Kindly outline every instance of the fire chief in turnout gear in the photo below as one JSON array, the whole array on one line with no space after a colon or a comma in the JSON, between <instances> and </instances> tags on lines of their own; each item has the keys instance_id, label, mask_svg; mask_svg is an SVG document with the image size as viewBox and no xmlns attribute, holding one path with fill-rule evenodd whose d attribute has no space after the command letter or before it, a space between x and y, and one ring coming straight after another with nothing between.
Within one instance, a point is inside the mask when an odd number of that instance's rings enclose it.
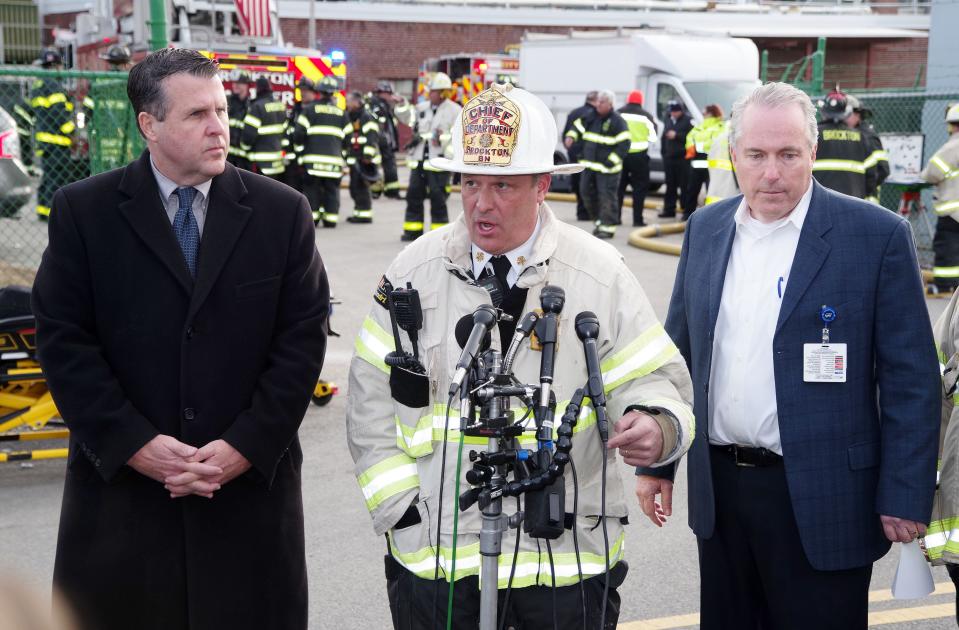
<instances>
[{"instance_id":1,"label":"fire chief in turnout gear","mask_svg":"<svg viewBox=\"0 0 959 630\"><path fill-rule=\"evenodd\" d=\"M259 77L256 81L256 97L251 103L247 114L244 119L244 125L241 136L241 148L245 151L254 171L280 181L285 171L282 145L286 128L286 106L280 101L274 99L271 84L265 77Z\"/></svg>"},{"instance_id":2,"label":"fire chief in turnout gear","mask_svg":"<svg viewBox=\"0 0 959 630\"><path fill-rule=\"evenodd\" d=\"M933 156L920 175L924 180L936 185L934 196L934 208L938 217L933 246L935 258L933 271L937 288L942 291L953 291L959 282L959 103L949 107L946 114L946 123L950 135L949 139Z\"/></svg>"},{"instance_id":3,"label":"fire chief in turnout gear","mask_svg":"<svg viewBox=\"0 0 959 630\"><path fill-rule=\"evenodd\" d=\"M134 163L64 187L55 197L48 242L33 288L39 358L56 404L71 432L53 580L75 606L88 630L307 629L307 591L300 473L302 454L297 434L325 355L329 292L306 202L302 195L275 181L226 164L228 129L226 97L214 62L194 50L169 48L151 54L131 69L127 90L148 149Z\"/></svg>"},{"instance_id":4,"label":"fire chief in turnout gear","mask_svg":"<svg viewBox=\"0 0 959 630\"><path fill-rule=\"evenodd\" d=\"M448 97L453 84L445 73L437 72L431 80L428 100L417 103L415 119L407 162L410 169L410 181L407 191L402 241L411 241L423 234L425 225L424 202L428 195L430 201L431 229L437 229L448 224L447 196L450 175L430 164L430 158L446 156L450 148L450 131L462 108Z\"/></svg>"},{"instance_id":5,"label":"fire chief in turnout gear","mask_svg":"<svg viewBox=\"0 0 959 630\"><path fill-rule=\"evenodd\" d=\"M464 214L451 225L420 238L396 258L381 280L357 340L351 368L347 424L349 444L359 482L377 534L387 536L386 580L395 629L427 629L445 621L448 582L455 579L452 627L458 630L478 628L481 514L475 505L459 514L457 539L453 534L457 428L444 432L446 395L461 351L452 334L461 318L492 302L514 320L500 319L491 336L492 348L505 350L522 315L538 307L546 284L565 289L565 305L560 313L553 387L559 415L588 375L573 324L577 312L592 310L600 322L599 355L610 418L615 420L615 436L604 446L591 408L585 408L575 429L572 450L578 476L578 512L565 514L566 528L552 544L552 564L542 542L521 533L506 624L524 630L553 627L554 614L562 629L597 628L604 602L602 594L608 580L607 628L615 627L619 611L618 588L628 571L623 557L625 520L628 512L618 474L609 475L606 507L611 571L607 576L600 514L603 458L615 469L617 447L627 464L661 465L676 461L687 450L693 428L690 381L682 359L654 313L640 285L614 248L559 220L544 201L552 173L571 173L582 165L553 165L556 124L546 105L533 94L508 85L495 85L468 101L452 132L453 159L432 159L434 167L462 173ZM418 289L423 321L416 350L427 370L414 402L391 386L391 371L385 356L394 349L389 305L394 298L393 287ZM517 351L512 371L521 383L538 382L541 354L528 340ZM505 532L497 579L500 590L509 584L517 533ZM572 527L577 533L585 601L581 601ZM529 431L518 440L526 448L537 442ZM399 332L401 346L410 349L410 337ZM455 542L457 567L452 575L451 554ZM441 468L444 441L450 454ZM567 493L572 496L572 479L566 475Z\"/></svg>"},{"instance_id":6,"label":"fire chief in turnout gear","mask_svg":"<svg viewBox=\"0 0 959 630\"><path fill-rule=\"evenodd\" d=\"M74 121L74 106L61 83L55 77L38 78L31 87L30 96L34 127L34 150L40 161L42 176L38 191L36 212L42 219L50 216L53 196L60 187L70 182L72 167L71 152L76 125ZM52 49L42 51L39 61L41 68L49 70L58 68L62 62L60 54Z\"/></svg>"},{"instance_id":7,"label":"fire chief in turnout gear","mask_svg":"<svg viewBox=\"0 0 959 630\"><path fill-rule=\"evenodd\" d=\"M379 123L379 149L382 160L383 176L382 193L388 198L400 199L400 183L398 179L395 155L399 150L398 124L412 125L414 115L413 107L404 97L395 95L391 81L379 81L375 89L368 97L369 109Z\"/></svg>"},{"instance_id":8,"label":"fire chief in turnout gear","mask_svg":"<svg viewBox=\"0 0 959 630\"><path fill-rule=\"evenodd\" d=\"M846 95L838 91L833 91L820 104L821 121L819 125L819 134L813 174L817 181L828 188L858 198L874 197L878 186L876 176L876 163L870 159L875 149L867 135L858 129L852 129L844 122L852 112L852 107L848 102Z\"/></svg>"},{"instance_id":9,"label":"fire chief in turnout gear","mask_svg":"<svg viewBox=\"0 0 959 630\"><path fill-rule=\"evenodd\" d=\"M333 96L338 88L335 77L326 76L317 85L318 99L304 106L303 111L296 121L292 139L299 163L305 167L304 193L309 201L315 223L322 221L323 227L336 228L339 215L339 189L345 163L343 155L353 128L344 111L334 104Z\"/></svg>"}]
</instances>

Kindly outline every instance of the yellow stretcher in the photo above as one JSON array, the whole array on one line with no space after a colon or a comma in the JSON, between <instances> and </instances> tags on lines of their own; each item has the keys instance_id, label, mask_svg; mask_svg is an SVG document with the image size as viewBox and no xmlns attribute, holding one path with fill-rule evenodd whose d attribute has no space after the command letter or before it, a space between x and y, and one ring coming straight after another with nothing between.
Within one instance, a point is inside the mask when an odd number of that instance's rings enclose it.
<instances>
[{"instance_id":1,"label":"yellow stretcher","mask_svg":"<svg viewBox=\"0 0 959 630\"><path fill-rule=\"evenodd\" d=\"M29 292L26 288L8 287L0 291L0 462L63 458L67 456L68 448L52 448L18 451L9 451L4 443L49 440L65 440L70 433L60 425L59 413L48 389L45 378L35 356L35 321L29 310Z\"/></svg>"}]
</instances>

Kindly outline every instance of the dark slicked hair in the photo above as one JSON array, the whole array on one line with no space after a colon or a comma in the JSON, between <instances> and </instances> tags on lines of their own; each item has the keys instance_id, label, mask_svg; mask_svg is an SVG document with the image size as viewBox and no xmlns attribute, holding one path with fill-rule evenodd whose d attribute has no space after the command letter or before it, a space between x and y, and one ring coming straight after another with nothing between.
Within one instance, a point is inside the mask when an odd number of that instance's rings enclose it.
<instances>
[{"instance_id":1,"label":"dark slicked hair","mask_svg":"<svg viewBox=\"0 0 959 630\"><path fill-rule=\"evenodd\" d=\"M216 62L194 50L179 48L166 48L152 53L134 66L129 73L127 88L127 93L137 118L140 112L147 112L158 120L164 121L168 106L162 84L163 80L175 74L187 74L202 78L217 77L219 68Z\"/></svg>"}]
</instances>

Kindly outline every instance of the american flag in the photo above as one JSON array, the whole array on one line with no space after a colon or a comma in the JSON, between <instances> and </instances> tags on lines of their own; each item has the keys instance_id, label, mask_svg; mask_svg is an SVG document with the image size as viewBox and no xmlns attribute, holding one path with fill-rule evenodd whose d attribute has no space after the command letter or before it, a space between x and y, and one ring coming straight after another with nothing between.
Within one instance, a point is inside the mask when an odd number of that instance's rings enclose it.
<instances>
[{"instance_id":1,"label":"american flag","mask_svg":"<svg viewBox=\"0 0 959 630\"><path fill-rule=\"evenodd\" d=\"M270 0L235 0L242 34L257 37L268 37L271 33Z\"/></svg>"}]
</instances>

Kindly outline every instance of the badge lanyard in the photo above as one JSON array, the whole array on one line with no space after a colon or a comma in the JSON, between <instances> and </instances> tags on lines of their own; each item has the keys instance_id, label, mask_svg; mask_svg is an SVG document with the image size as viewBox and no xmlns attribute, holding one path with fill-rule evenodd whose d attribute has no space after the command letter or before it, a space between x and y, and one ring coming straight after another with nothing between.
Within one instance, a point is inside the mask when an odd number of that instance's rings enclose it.
<instances>
[{"instance_id":1,"label":"badge lanyard","mask_svg":"<svg viewBox=\"0 0 959 630\"><path fill-rule=\"evenodd\" d=\"M830 335L829 324L836 320L837 314L834 308L822 304L820 311L820 317L824 326L822 330L822 345L825 346L829 344L830 340Z\"/></svg>"}]
</instances>

